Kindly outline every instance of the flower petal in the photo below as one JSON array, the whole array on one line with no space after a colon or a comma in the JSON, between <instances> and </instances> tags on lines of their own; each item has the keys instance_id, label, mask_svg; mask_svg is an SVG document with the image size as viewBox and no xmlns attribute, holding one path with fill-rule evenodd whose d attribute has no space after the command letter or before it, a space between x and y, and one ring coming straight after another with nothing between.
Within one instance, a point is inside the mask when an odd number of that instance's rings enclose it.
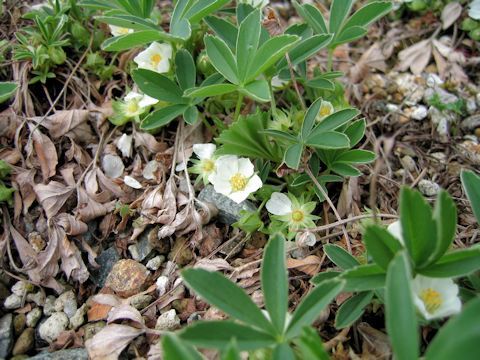
<instances>
[{"instance_id":1,"label":"flower petal","mask_svg":"<svg viewBox=\"0 0 480 360\"><path fill-rule=\"evenodd\" d=\"M246 158L242 158L238 159L238 172L248 178L249 177L253 175L254 171L254 167L250 159Z\"/></svg>"},{"instance_id":2,"label":"flower petal","mask_svg":"<svg viewBox=\"0 0 480 360\"><path fill-rule=\"evenodd\" d=\"M139 102L139 106L141 107L145 107L153 105L158 103L160 101L157 99L152 97L145 94L144 94L140 101Z\"/></svg>"},{"instance_id":3,"label":"flower petal","mask_svg":"<svg viewBox=\"0 0 480 360\"><path fill-rule=\"evenodd\" d=\"M405 244L403 237L402 229L400 221L395 221L388 226L387 229L393 236L399 240L402 245L406 245Z\"/></svg>"},{"instance_id":4,"label":"flower petal","mask_svg":"<svg viewBox=\"0 0 480 360\"><path fill-rule=\"evenodd\" d=\"M211 159L216 149L216 145L214 144L209 143L205 144L194 144L193 146L193 150L196 155L201 159Z\"/></svg>"},{"instance_id":5,"label":"flower petal","mask_svg":"<svg viewBox=\"0 0 480 360\"><path fill-rule=\"evenodd\" d=\"M124 101L128 102L134 99L138 101L140 101L144 95L143 95L139 93L134 91L130 91L124 98Z\"/></svg>"},{"instance_id":6,"label":"flower petal","mask_svg":"<svg viewBox=\"0 0 480 360\"><path fill-rule=\"evenodd\" d=\"M142 186L137 180L130 176L125 176L124 179L124 183L130 187L131 187L135 189L141 189L142 187Z\"/></svg>"},{"instance_id":7,"label":"flower petal","mask_svg":"<svg viewBox=\"0 0 480 360\"><path fill-rule=\"evenodd\" d=\"M288 214L291 212L292 204L291 200L284 193L276 192L271 195L271 198L267 201L266 206L267 210L271 213L275 215L279 215L280 216Z\"/></svg>"}]
</instances>

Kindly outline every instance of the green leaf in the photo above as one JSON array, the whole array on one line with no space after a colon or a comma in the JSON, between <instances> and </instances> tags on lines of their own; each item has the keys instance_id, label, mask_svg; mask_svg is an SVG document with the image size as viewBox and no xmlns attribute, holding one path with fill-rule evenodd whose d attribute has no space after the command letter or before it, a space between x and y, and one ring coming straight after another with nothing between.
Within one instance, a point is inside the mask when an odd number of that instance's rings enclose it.
<instances>
[{"instance_id":1,"label":"green leaf","mask_svg":"<svg viewBox=\"0 0 480 360\"><path fill-rule=\"evenodd\" d=\"M436 223L437 229L437 234L436 245L431 258L431 263L435 263L440 258L444 255L452 243L454 239L457 222L457 210L453 200L446 191L442 190L438 195L436 201L433 213L433 217Z\"/></svg>"},{"instance_id":2,"label":"green leaf","mask_svg":"<svg viewBox=\"0 0 480 360\"><path fill-rule=\"evenodd\" d=\"M319 89L332 91L335 89L334 84L330 81L326 79L319 77L312 79L306 83L306 85L313 88L317 88Z\"/></svg>"},{"instance_id":3,"label":"green leaf","mask_svg":"<svg viewBox=\"0 0 480 360\"><path fill-rule=\"evenodd\" d=\"M331 33L339 33L349 13L353 3L353 0L333 0L330 10L329 31Z\"/></svg>"},{"instance_id":4,"label":"green leaf","mask_svg":"<svg viewBox=\"0 0 480 360\"><path fill-rule=\"evenodd\" d=\"M224 19L216 17L210 16L203 19L207 24L215 33L219 37L233 50L236 48L236 42L238 30L232 23Z\"/></svg>"},{"instance_id":5,"label":"green leaf","mask_svg":"<svg viewBox=\"0 0 480 360\"><path fill-rule=\"evenodd\" d=\"M308 294L297 307L288 326L286 334L286 338L293 338L300 334L303 326L310 325L335 296L339 294L344 285L344 281L332 280L322 282L311 291Z\"/></svg>"},{"instance_id":6,"label":"green leaf","mask_svg":"<svg viewBox=\"0 0 480 360\"><path fill-rule=\"evenodd\" d=\"M288 143L297 142L298 140L296 137L286 132L278 130L270 129L266 129L261 132L276 139L280 141L284 141Z\"/></svg>"},{"instance_id":7,"label":"green leaf","mask_svg":"<svg viewBox=\"0 0 480 360\"><path fill-rule=\"evenodd\" d=\"M270 238L264 252L261 268L261 277L262 289L264 297L265 306L270 316L271 321L277 330L277 334L282 334L285 326L285 320L288 307L288 281L285 257L285 238L280 234L276 234Z\"/></svg>"},{"instance_id":8,"label":"green leaf","mask_svg":"<svg viewBox=\"0 0 480 360\"><path fill-rule=\"evenodd\" d=\"M389 264L396 254L399 251L403 248L399 241L384 228L375 225L367 226L363 239L365 243L368 253L379 266L385 270L388 269Z\"/></svg>"},{"instance_id":9,"label":"green leaf","mask_svg":"<svg viewBox=\"0 0 480 360\"><path fill-rule=\"evenodd\" d=\"M408 256L405 251L401 251L395 257L389 267L387 274L386 299L385 309L387 330L396 359L401 360L410 360L419 358L419 334L413 297L411 286L411 272L408 261Z\"/></svg>"},{"instance_id":10,"label":"green leaf","mask_svg":"<svg viewBox=\"0 0 480 360\"><path fill-rule=\"evenodd\" d=\"M236 46L237 68L237 73L242 84L249 75L249 66L253 59L259 44L261 26L260 23L260 13L258 9L249 14L239 26L238 35Z\"/></svg>"},{"instance_id":11,"label":"green leaf","mask_svg":"<svg viewBox=\"0 0 480 360\"><path fill-rule=\"evenodd\" d=\"M183 342L174 334L165 333L162 337L162 342L163 356L165 360L202 360L202 356L196 351L192 345Z\"/></svg>"},{"instance_id":12,"label":"green leaf","mask_svg":"<svg viewBox=\"0 0 480 360\"><path fill-rule=\"evenodd\" d=\"M364 36L368 31L368 30L362 27L358 26L354 26L347 29L345 29L337 36L335 38L331 45L336 47L336 46L356 40Z\"/></svg>"},{"instance_id":13,"label":"green leaf","mask_svg":"<svg viewBox=\"0 0 480 360\"><path fill-rule=\"evenodd\" d=\"M186 49L182 49L177 52L175 56L176 74L177 80L182 90L193 88L195 85L196 72L195 65L193 58L189 52Z\"/></svg>"},{"instance_id":14,"label":"green leaf","mask_svg":"<svg viewBox=\"0 0 480 360\"><path fill-rule=\"evenodd\" d=\"M219 38L209 35L205 35L205 43L207 55L209 58L213 66L228 80L232 83L237 84L239 83L237 71L237 67L235 59L232 52L228 47L224 41Z\"/></svg>"},{"instance_id":15,"label":"green leaf","mask_svg":"<svg viewBox=\"0 0 480 360\"><path fill-rule=\"evenodd\" d=\"M244 82L249 82L272 66L277 61L298 41L298 37L293 35L281 35L272 38L265 42L257 51L250 65L249 71L249 75Z\"/></svg>"},{"instance_id":16,"label":"green leaf","mask_svg":"<svg viewBox=\"0 0 480 360\"><path fill-rule=\"evenodd\" d=\"M80 2L79 1L78 6L83 7L99 10L110 10L112 5L109 1L97 0L84 0Z\"/></svg>"},{"instance_id":17,"label":"green leaf","mask_svg":"<svg viewBox=\"0 0 480 360\"><path fill-rule=\"evenodd\" d=\"M311 131L313 132L308 136L305 142L306 145L321 149L338 149L347 148L350 146L349 139L345 134L338 132L332 131L328 131L320 133Z\"/></svg>"},{"instance_id":18,"label":"green leaf","mask_svg":"<svg viewBox=\"0 0 480 360\"><path fill-rule=\"evenodd\" d=\"M183 39L188 39L191 33L190 24L184 17L185 12L191 7L194 1L192 0L178 0L175 5L174 9L171 16L170 27L170 33Z\"/></svg>"},{"instance_id":19,"label":"green leaf","mask_svg":"<svg viewBox=\"0 0 480 360\"><path fill-rule=\"evenodd\" d=\"M138 87L146 94L156 99L177 104L184 104L188 102L186 99L182 98L183 92L175 83L165 76L159 73L145 69L138 69L133 71L132 76Z\"/></svg>"},{"instance_id":20,"label":"green leaf","mask_svg":"<svg viewBox=\"0 0 480 360\"><path fill-rule=\"evenodd\" d=\"M361 291L374 290L385 287L385 274L384 270L375 264L368 264L366 265L361 265L351 269L346 270L342 275L341 278L346 280L346 284L343 291L348 292Z\"/></svg>"},{"instance_id":21,"label":"green leaf","mask_svg":"<svg viewBox=\"0 0 480 360\"><path fill-rule=\"evenodd\" d=\"M275 343L275 339L270 335L262 331L256 330L251 327L230 321L226 320L222 321L200 321L187 327L179 333L180 338L196 346L204 348L224 348L230 343L232 339L236 340L239 350L252 350L269 346ZM232 297L231 301L236 301ZM249 297L247 296L248 300L251 301Z\"/></svg>"},{"instance_id":22,"label":"green leaf","mask_svg":"<svg viewBox=\"0 0 480 360\"><path fill-rule=\"evenodd\" d=\"M328 34L323 34L321 35L315 35L311 37L301 40L294 46L289 50L289 55L292 66L294 66L307 59L314 55L329 44L332 39L332 35ZM285 56L284 58L280 59L276 66L279 69L285 68L288 64Z\"/></svg>"},{"instance_id":23,"label":"green leaf","mask_svg":"<svg viewBox=\"0 0 480 360\"><path fill-rule=\"evenodd\" d=\"M467 303L463 308L461 313L453 317L445 324L441 328L433 339L426 351L425 356L425 360L449 360L453 359L460 360L468 360L472 359L478 351L478 345L480 342L480 323L479 319L480 309L480 298L479 297Z\"/></svg>"},{"instance_id":24,"label":"green leaf","mask_svg":"<svg viewBox=\"0 0 480 360\"><path fill-rule=\"evenodd\" d=\"M328 270L328 271L321 272L314 276L310 281L312 284L317 285L324 281L331 280L329 279L334 279L338 276L342 274L341 272L337 271Z\"/></svg>"},{"instance_id":25,"label":"green leaf","mask_svg":"<svg viewBox=\"0 0 480 360\"><path fill-rule=\"evenodd\" d=\"M276 344L273 350L273 355L272 359L279 360L296 360L296 359L295 355L290 347L287 343L279 343L277 344Z\"/></svg>"},{"instance_id":26,"label":"green leaf","mask_svg":"<svg viewBox=\"0 0 480 360\"><path fill-rule=\"evenodd\" d=\"M189 97L209 97L216 96L232 92L238 90L238 86L233 84L215 84L213 85L203 86L186 90L184 94Z\"/></svg>"},{"instance_id":27,"label":"green leaf","mask_svg":"<svg viewBox=\"0 0 480 360\"><path fill-rule=\"evenodd\" d=\"M145 30L143 31L136 31L136 32L118 36L110 38L106 40L102 43L102 50L109 51L125 51L137 46L153 42L153 41L164 40L172 41L174 39L168 34L163 32L152 30Z\"/></svg>"},{"instance_id":28,"label":"green leaf","mask_svg":"<svg viewBox=\"0 0 480 360\"><path fill-rule=\"evenodd\" d=\"M452 251L446 254L435 263L425 268L417 271L421 274L430 277L438 277L440 278L464 276L476 270L480 269L480 246L475 246L470 248Z\"/></svg>"},{"instance_id":29,"label":"green leaf","mask_svg":"<svg viewBox=\"0 0 480 360\"><path fill-rule=\"evenodd\" d=\"M295 0L293 2L296 9L302 18L314 29L317 34L324 34L328 33L324 18L320 11L314 6L309 4L301 5Z\"/></svg>"},{"instance_id":30,"label":"green leaf","mask_svg":"<svg viewBox=\"0 0 480 360\"><path fill-rule=\"evenodd\" d=\"M335 327L339 329L344 328L350 325L358 319L364 313L365 307L369 303L373 296L373 291L368 291L357 294L344 302L338 310L335 320Z\"/></svg>"},{"instance_id":31,"label":"green leaf","mask_svg":"<svg viewBox=\"0 0 480 360\"><path fill-rule=\"evenodd\" d=\"M11 201L11 197L15 190L14 188L9 188L5 186L4 186L2 182L0 182L0 202L5 201L9 202Z\"/></svg>"},{"instance_id":32,"label":"green leaf","mask_svg":"<svg viewBox=\"0 0 480 360\"><path fill-rule=\"evenodd\" d=\"M358 144L359 141L363 138L365 131L366 126L365 119L359 119L350 124L344 132L349 138L350 140L350 146L352 147Z\"/></svg>"},{"instance_id":33,"label":"green leaf","mask_svg":"<svg viewBox=\"0 0 480 360\"><path fill-rule=\"evenodd\" d=\"M168 124L180 115L184 113L188 106L183 104L177 104L164 107L153 112L141 121L140 128L143 130L155 130L160 128Z\"/></svg>"},{"instance_id":34,"label":"green leaf","mask_svg":"<svg viewBox=\"0 0 480 360\"><path fill-rule=\"evenodd\" d=\"M153 30L157 32L164 32L154 22L149 19L146 19L128 14L116 14L112 16L100 16L94 17L97 21L116 26L123 27L130 29L139 30ZM169 36L166 32L165 35Z\"/></svg>"},{"instance_id":35,"label":"green leaf","mask_svg":"<svg viewBox=\"0 0 480 360\"><path fill-rule=\"evenodd\" d=\"M339 162L331 165L330 170L335 172L343 176L349 176L354 177L362 175L362 174L358 169L348 164Z\"/></svg>"},{"instance_id":36,"label":"green leaf","mask_svg":"<svg viewBox=\"0 0 480 360\"><path fill-rule=\"evenodd\" d=\"M316 126L312 132L312 134L322 133L328 131L334 130L347 123L357 116L359 114L359 110L352 108L340 110L328 116L324 119Z\"/></svg>"},{"instance_id":37,"label":"green leaf","mask_svg":"<svg viewBox=\"0 0 480 360\"><path fill-rule=\"evenodd\" d=\"M311 131L315 123L315 120L317 116L321 106L322 102L322 98L318 98L315 102L312 103L308 109L303 121L300 135L302 139L307 139L311 133Z\"/></svg>"},{"instance_id":38,"label":"green leaf","mask_svg":"<svg viewBox=\"0 0 480 360\"><path fill-rule=\"evenodd\" d=\"M198 111L196 106L191 106L187 108L186 109L183 115L184 118L187 123L192 125L197 121L198 117Z\"/></svg>"},{"instance_id":39,"label":"green leaf","mask_svg":"<svg viewBox=\"0 0 480 360\"><path fill-rule=\"evenodd\" d=\"M246 293L239 287L219 273L211 272L201 269L194 269L190 268L181 272L182 277L188 286L192 289L206 301L225 313L239 320L270 332L273 330L272 325ZM211 284L215 284L214 288Z\"/></svg>"},{"instance_id":40,"label":"green leaf","mask_svg":"<svg viewBox=\"0 0 480 360\"><path fill-rule=\"evenodd\" d=\"M298 167L300 163L301 157L303 150L303 145L298 143L292 145L288 147L285 153L285 157L284 160L286 165L290 168L294 169L298 169Z\"/></svg>"},{"instance_id":41,"label":"green leaf","mask_svg":"<svg viewBox=\"0 0 480 360\"><path fill-rule=\"evenodd\" d=\"M343 248L337 245L332 244L328 244L324 246L324 250L328 258L338 266L342 269L345 270L354 268L361 264L358 260Z\"/></svg>"},{"instance_id":42,"label":"green leaf","mask_svg":"<svg viewBox=\"0 0 480 360\"><path fill-rule=\"evenodd\" d=\"M298 338L293 341L297 346L296 348L302 355L301 359L330 360L330 357L328 353L322 343L322 340L318 334L310 327L306 326L302 328L302 332Z\"/></svg>"},{"instance_id":43,"label":"green leaf","mask_svg":"<svg viewBox=\"0 0 480 360\"><path fill-rule=\"evenodd\" d=\"M473 212L477 218L477 222L480 223L480 177L471 171L463 169L461 173L461 181L464 188L467 196L471 204Z\"/></svg>"},{"instance_id":44,"label":"green leaf","mask_svg":"<svg viewBox=\"0 0 480 360\"><path fill-rule=\"evenodd\" d=\"M19 86L19 84L14 82L0 82L0 103L4 102L5 101L11 97L16 91Z\"/></svg>"},{"instance_id":45,"label":"green leaf","mask_svg":"<svg viewBox=\"0 0 480 360\"><path fill-rule=\"evenodd\" d=\"M375 2L368 4L355 12L344 25L344 29L354 26L360 26L365 27L369 25L378 19L385 15L390 11L392 7L392 3L388 1L375 1Z\"/></svg>"},{"instance_id":46,"label":"green leaf","mask_svg":"<svg viewBox=\"0 0 480 360\"><path fill-rule=\"evenodd\" d=\"M406 247L412 258L417 268L420 268L428 263L429 258L432 254L432 250L435 249L437 232L436 224L432 217L432 212L429 205L418 191L411 190L407 187L403 187L400 196L400 219L402 226L402 232Z\"/></svg>"},{"instance_id":47,"label":"green leaf","mask_svg":"<svg viewBox=\"0 0 480 360\"><path fill-rule=\"evenodd\" d=\"M373 152L365 150L355 149L343 153L336 157L335 161L337 162L341 162L361 164L367 163L371 162L375 160L375 155Z\"/></svg>"},{"instance_id":48,"label":"green leaf","mask_svg":"<svg viewBox=\"0 0 480 360\"><path fill-rule=\"evenodd\" d=\"M256 80L249 83L242 88L239 88L239 92L240 91L249 97L257 101L262 102L266 102L270 101L270 94L268 82L265 80Z\"/></svg>"},{"instance_id":49,"label":"green leaf","mask_svg":"<svg viewBox=\"0 0 480 360\"><path fill-rule=\"evenodd\" d=\"M191 7L185 14L185 17L189 19L192 24L197 23L205 17L213 13L229 2L231 0L201 0L195 2Z\"/></svg>"},{"instance_id":50,"label":"green leaf","mask_svg":"<svg viewBox=\"0 0 480 360\"><path fill-rule=\"evenodd\" d=\"M241 360L240 354L238 348L235 338L230 341L230 342L228 346L225 350L221 357L221 360Z\"/></svg>"}]
</instances>

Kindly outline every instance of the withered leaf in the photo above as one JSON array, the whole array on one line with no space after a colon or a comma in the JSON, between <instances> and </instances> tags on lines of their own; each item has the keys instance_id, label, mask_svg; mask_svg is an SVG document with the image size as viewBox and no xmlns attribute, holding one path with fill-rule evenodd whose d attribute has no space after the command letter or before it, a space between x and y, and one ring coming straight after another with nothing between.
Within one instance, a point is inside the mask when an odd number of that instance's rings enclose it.
<instances>
[{"instance_id":1,"label":"withered leaf","mask_svg":"<svg viewBox=\"0 0 480 360\"><path fill-rule=\"evenodd\" d=\"M138 336L142 334L144 330L124 325L113 324L108 325L96 334L90 339L85 342L85 346L87 350L88 354L91 359L116 360L125 347L134 339Z\"/></svg>"},{"instance_id":2,"label":"withered leaf","mask_svg":"<svg viewBox=\"0 0 480 360\"><path fill-rule=\"evenodd\" d=\"M34 148L39 161L44 181L48 180L48 179L56 174L56 167L58 163L58 158L56 150L54 145L52 141L38 129L33 130L36 125L29 123L30 130L34 132L32 134L33 144Z\"/></svg>"},{"instance_id":3,"label":"withered leaf","mask_svg":"<svg viewBox=\"0 0 480 360\"><path fill-rule=\"evenodd\" d=\"M91 157L84 148L80 146L72 140L71 141L71 146L70 148L65 154L68 160L70 161L74 159L78 164L84 168L85 168L90 164L92 160Z\"/></svg>"},{"instance_id":4,"label":"withered leaf","mask_svg":"<svg viewBox=\"0 0 480 360\"><path fill-rule=\"evenodd\" d=\"M71 235L77 235L82 234L88 231L88 225L71 215L66 213L62 213L57 215L54 219L56 224L64 228L66 234Z\"/></svg>"},{"instance_id":5,"label":"withered leaf","mask_svg":"<svg viewBox=\"0 0 480 360\"><path fill-rule=\"evenodd\" d=\"M78 198L78 204L76 212L78 219L84 221L88 221L97 217L106 215L109 212L114 210L115 201L106 204L102 204L98 202L91 198L83 188L79 187L77 190Z\"/></svg>"},{"instance_id":6,"label":"withered leaf","mask_svg":"<svg viewBox=\"0 0 480 360\"><path fill-rule=\"evenodd\" d=\"M44 209L48 219L56 215L68 199L71 196L75 189L74 187L66 186L56 181L51 181L46 185L42 184L38 184L34 186L34 190L37 196L38 200Z\"/></svg>"},{"instance_id":7,"label":"withered leaf","mask_svg":"<svg viewBox=\"0 0 480 360\"><path fill-rule=\"evenodd\" d=\"M462 12L462 8L461 4L457 1L453 2L451 2L445 5L441 15L442 25L442 29L445 29L444 30L448 28L458 19Z\"/></svg>"},{"instance_id":8,"label":"withered leaf","mask_svg":"<svg viewBox=\"0 0 480 360\"><path fill-rule=\"evenodd\" d=\"M18 185L22 197L23 207L23 215L27 214L30 207L35 200L36 196L35 192L33 188L34 181L34 177L36 172L33 168L29 170L22 170L16 174L13 178Z\"/></svg>"},{"instance_id":9,"label":"withered leaf","mask_svg":"<svg viewBox=\"0 0 480 360\"><path fill-rule=\"evenodd\" d=\"M232 266L224 259L220 258L212 259L201 258L203 259L201 259L195 263L194 268L200 268L209 271L214 272L212 271L227 270L232 270Z\"/></svg>"},{"instance_id":10,"label":"withered leaf","mask_svg":"<svg viewBox=\"0 0 480 360\"><path fill-rule=\"evenodd\" d=\"M309 275L313 275L317 274L322 262L320 257L314 255L310 255L302 259L287 258L286 262L288 270L289 269L295 268Z\"/></svg>"},{"instance_id":11,"label":"withered leaf","mask_svg":"<svg viewBox=\"0 0 480 360\"><path fill-rule=\"evenodd\" d=\"M143 318L139 311L132 306L124 303L119 305L112 308L108 314L107 320L108 324L120 319L128 319L143 325L145 323Z\"/></svg>"},{"instance_id":12,"label":"withered leaf","mask_svg":"<svg viewBox=\"0 0 480 360\"><path fill-rule=\"evenodd\" d=\"M432 44L431 40L427 39L428 40L423 40L401 51L398 55L400 62L397 67L402 71L409 69L416 75L420 75L421 73L428 64L429 63L432 51Z\"/></svg>"},{"instance_id":13,"label":"withered leaf","mask_svg":"<svg viewBox=\"0 0 480 360\"><path fill-rule=\"evenodd\" d=\"M10 233L15 245L21 260L25 268L30 269L37 264L37 255L34 249L22 235L12 226L10 228Z\"/></svg>"},{"instance_id":14,"label":"withered leaf","mask_svg":"<svg viewBox=\"0 0 480 360\"><path fill-rule=\"evenodd\" d=\"M161 143L157 142L154 136L150 134L142 132L137 131L134 138L136 147L144 146L149 152L154 153L162 152L166 150L167 148L167 144L165 143Z\"/></svg>"},{"instance_id":15,"label":"withered leaf","mask_svg":"<svg viewBox=\"0 0 480 360\"><path fill-rule=\"evenodd\" d=\"M354 83L358 83L367 75L370 70L370 68L374 68L383 72L385 72L387 67L385 60L385 57L379 44L380 43L375 43L365 52L364 52L360 58L350 70L350 80Z\"/></svg>"},{"instance_id":16,"label":"withered leaf","mask_svg":"<svg viewBox=\"0 0 480 360\"><path fill-rule=\"evenodd\" d=\"M83 110L75 109L73 110L61 110L43 120L42 125L49 130L49 134L55 139L65 135L78 141L85 142L89 140L92 136L91 130L86 122L89 116L89 110ZM38 121L42 119L42 117L37 117L33 120Z\"/></svg>"}]
</instances>

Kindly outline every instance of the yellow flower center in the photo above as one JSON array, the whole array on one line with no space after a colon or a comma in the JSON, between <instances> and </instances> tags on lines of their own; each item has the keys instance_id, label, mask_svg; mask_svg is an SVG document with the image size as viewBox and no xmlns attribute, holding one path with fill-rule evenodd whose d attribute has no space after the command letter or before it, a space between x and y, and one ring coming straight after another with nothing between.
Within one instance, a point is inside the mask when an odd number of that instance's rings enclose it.
<instances>
[{"instance_id":1,"label":"yellow flower center","mask_svg":"<svg viewBox=\"0 0 480 360\"><path fill-rule=\"evenodd\" d=\"M123 35L127 34L129 33L129 29L124 27L120 27L118 30L119 33Z\"/></svg>"},{"instance_id":2,"label":"yellow flower center","mask_svg":"<svg viewBox=\"0 0 480 360\"><path fill-rule=\"evenodd\" d=\"M421 291L420 297L424 304L428 313L433 314L440 306L442 302L442 300L440 295L437 291L430 289L432 288L428 288Z\"/></svg>"},{"instance_id":3,"label":"yellow flower center","mask_svg":"<svg viewBox=\"0 0 480 360\"><path fill-rule=\"evenodd\" d=\"M150 59L152 67L153 66L157 67L159 63L162 59L162 56L159 54L158 53L154 54Z\"/></svg>"},{"instance_id":4,"label":"yellow flower center","mask_svg":"<svg viewBox=\"0 0 480 360\"><path fill-rule=\"evenodd\" d=\"M322 117L330 114L330 109L326 107L324 107L320 109L320 114Z\"/></svg>"},{"instance_id":5,"label":"yellow flower center","mask_svg":"<svg viewBox=\"0 0 480 360\"><path fill-rule=\"evenodd\" d=\"M208 173L214 170L215 164L212 160L208 159L203 159L201 163L201 168L204 172Z\"/></svg>"},{"instance_id":6,"label":"yellow flower center","mask_svg":"<svg viewBox=\"0 0 480 360\"><path fill-rule=\"evenodd\" d=\"M291 219L295 222L301 222L304 218L304 213L300 210L294 210L291 214Z\"/></svg>"},{"instance_id":7,"label":"yellow flower center","mask_svg":"<svg viewBox=\"0 0 480 360\"><path fill-rule=\"evenodd\" d=\"M134 101L130 101L127 106L127 110L129 114L134 114L138 111L139 107L138 102Z\"/></svg>"},{"instance_id":8,"label":"yellow flower center","mask_svg":"<svg viewBox=\"0 0 480 360\"><path fill-rule=\"evenodd\" d=\"M239 191L243 191L246 187L247 182L247 178L243 175L241 173L237 173L229 179L233 192Z\"/></svg>"}]
</instances>

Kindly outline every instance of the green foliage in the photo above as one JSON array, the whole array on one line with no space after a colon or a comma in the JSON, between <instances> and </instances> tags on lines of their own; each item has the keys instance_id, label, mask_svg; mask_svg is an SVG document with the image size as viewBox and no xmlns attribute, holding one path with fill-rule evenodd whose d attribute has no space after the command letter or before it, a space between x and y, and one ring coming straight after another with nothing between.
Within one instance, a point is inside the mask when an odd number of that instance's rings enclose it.
<instances>
[{"instance_id":1,"label":"green foliage","mask_svg":"<svg viewBox=\"0 0 480 360\"><path fill-rule=\"evenodd\" d=\"M0 103L1 103L9 99L16 91L19 86L19 84L14 82L0 82Z\"/></svg>"},{"instance_id":2,"label":"green foliage","mask_svg":"<svg viewBox=\"0 0 480 360\"><path fill-rule=\"evenodd\" d=\"M470 201L472 209L476 217L478 222L480 223L480 177L471 171L467 170L462 170L461 175L461 181L464 188L467 196Z\"/></svg>"},{"instance_id":3,"label":"green foliage","mask_svg":"<svg viewBox=\"0 0 480 360\"><path fill-rule=\"evenodd\" d=\"M0 202L6 202L11 205L12 201L12 194L14 193L15 189L6 186L4 181L12 169L5 161L6 160L1 159L0 162Z\"/></svg>"}]
</instances>

